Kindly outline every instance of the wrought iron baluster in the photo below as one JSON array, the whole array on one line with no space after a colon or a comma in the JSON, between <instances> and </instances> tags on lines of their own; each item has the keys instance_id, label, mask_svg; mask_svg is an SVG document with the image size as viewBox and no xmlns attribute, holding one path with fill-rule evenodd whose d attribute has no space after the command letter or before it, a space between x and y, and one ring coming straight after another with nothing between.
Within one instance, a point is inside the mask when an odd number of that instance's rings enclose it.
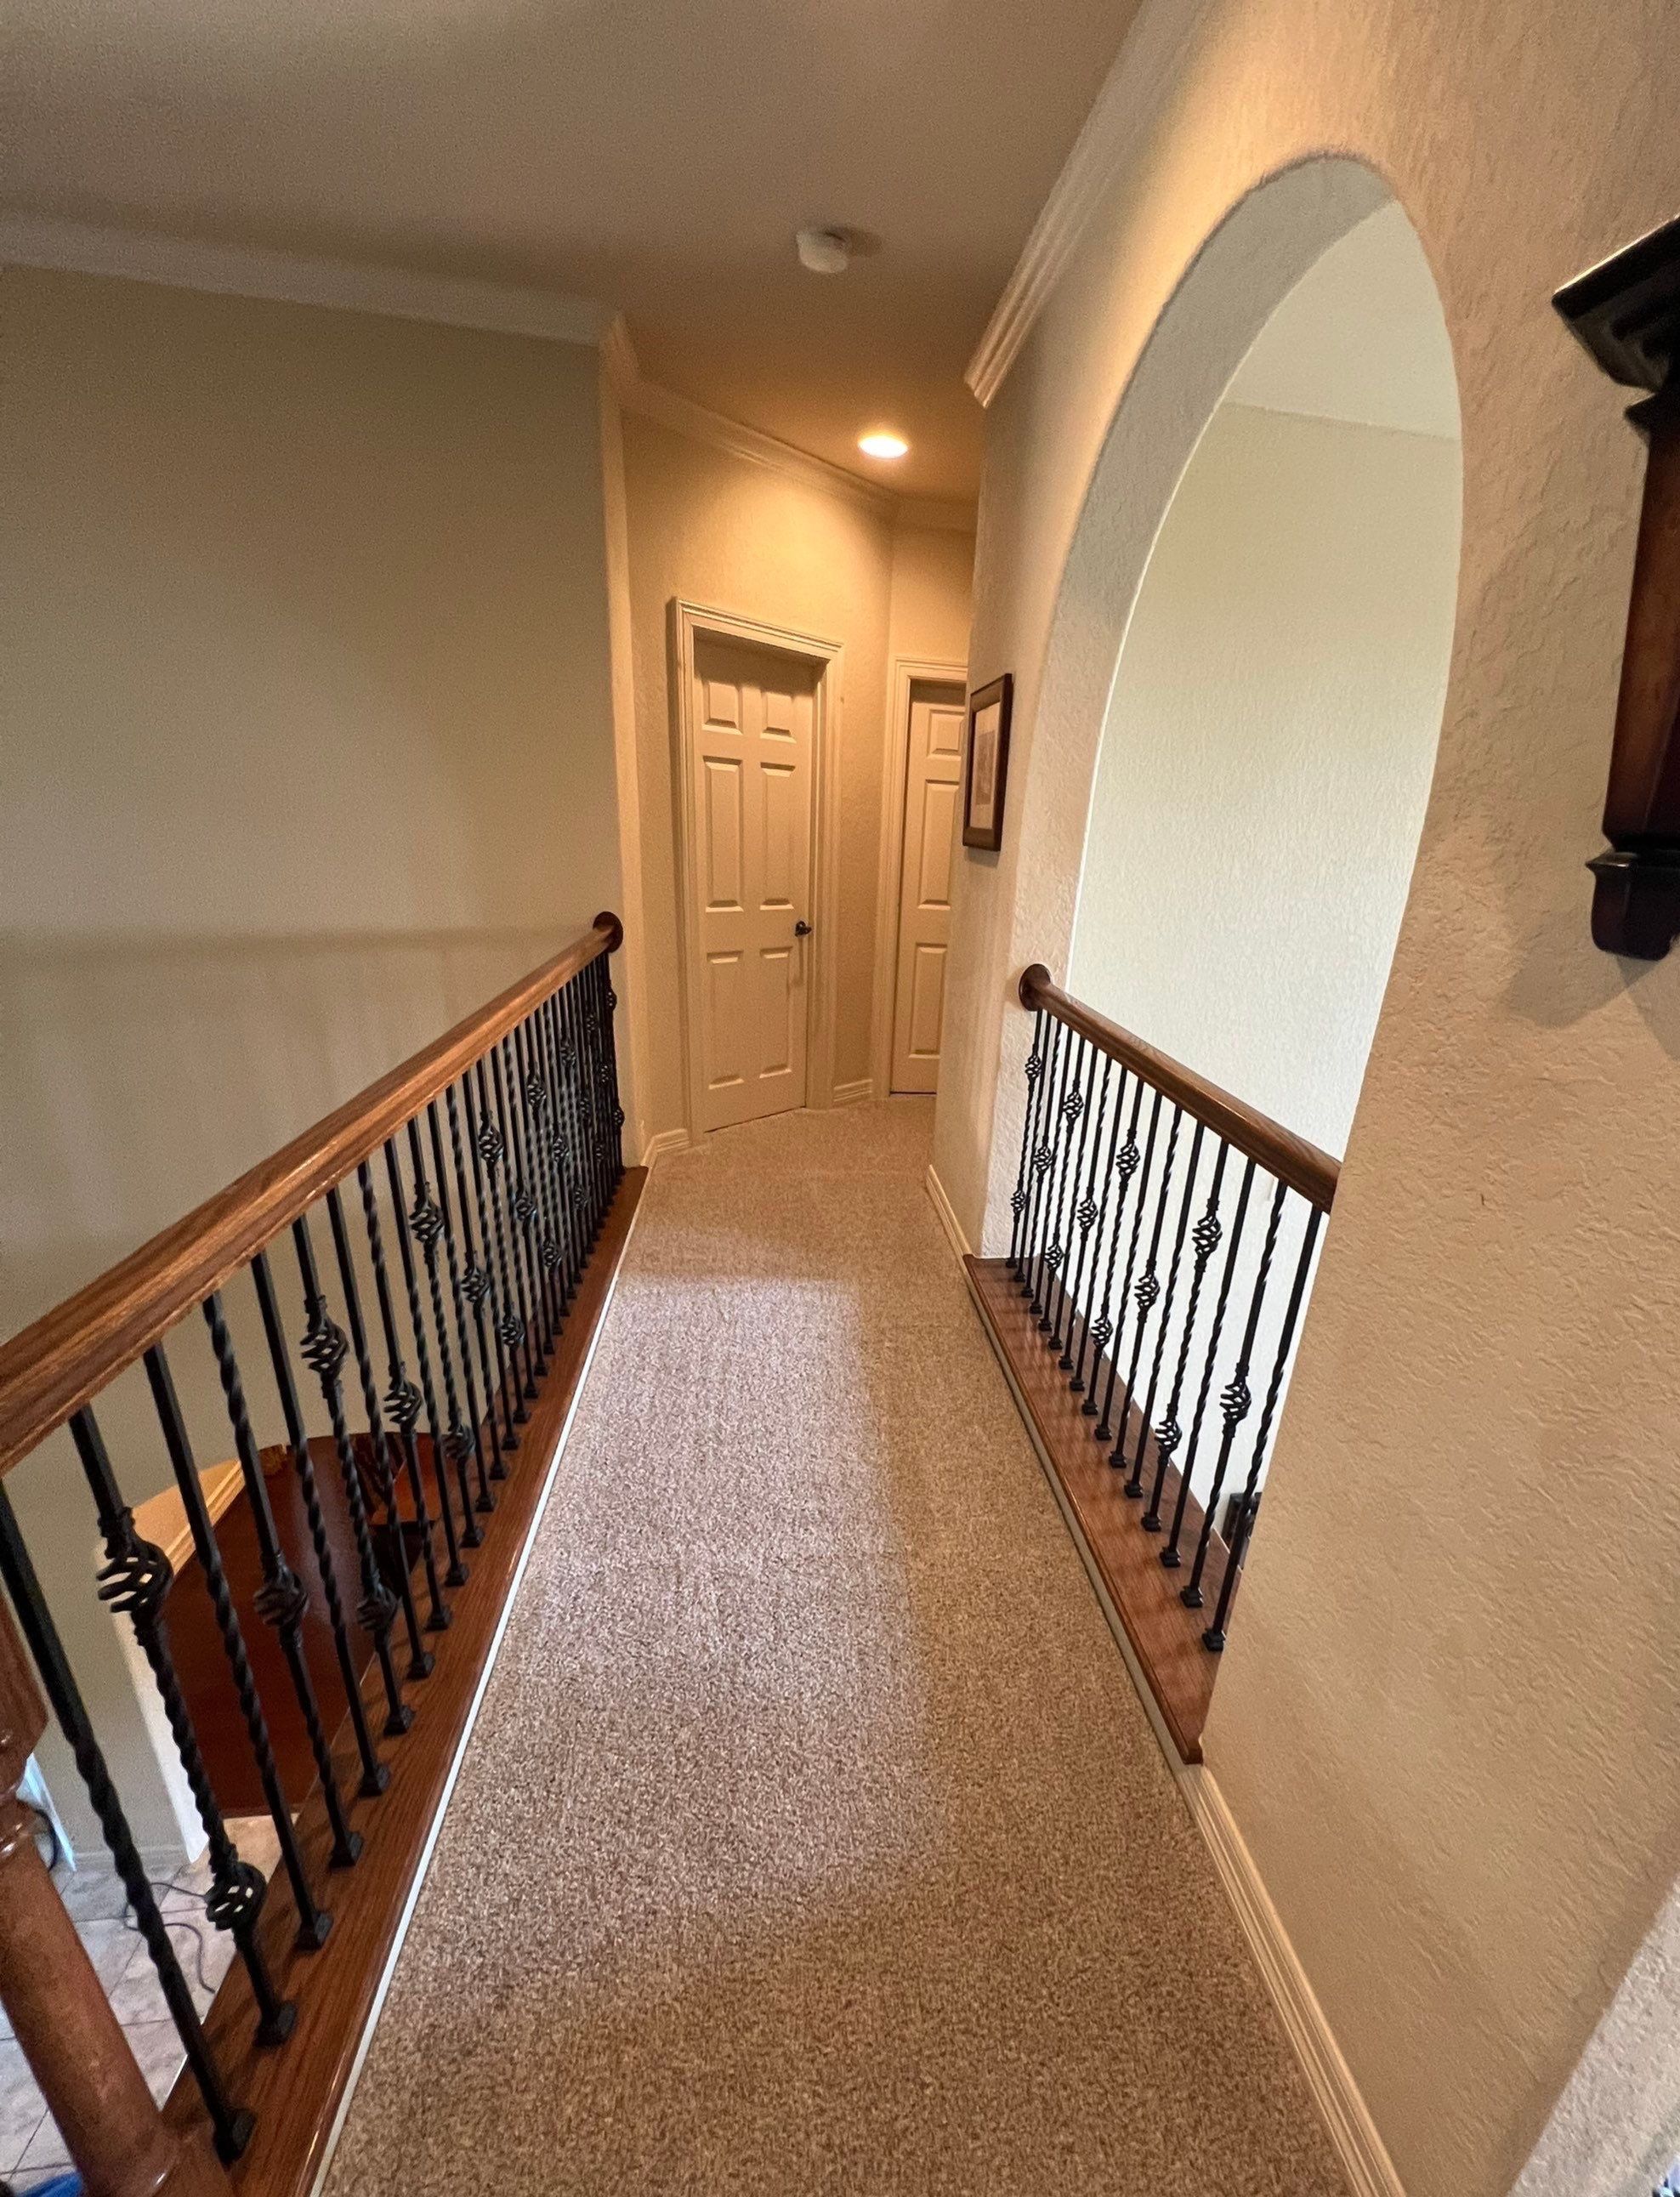
<instances>
[{"instance_id":1,"label":"wrought iron baluster","mask_svg":"<svg viewBox=\"0 0 1680 2197\"><path fill-rule=\"evenodd\" d=\"M544 1376L552 1345L531 1237L536 1204L524 1180L521 1151L507 1095L503 1044L493 1046L488 1057L496 1124L502 1141L507 1165L505 1185L521 1307L526 1319L528 1347L534 1346L536 1378Z\"/></svg>"},{"instance_id":2,"label":"wrought iron baluster","mask_svg":"<svg viewBox=\"0 0 1680 2197\"><path fill-rule=\"evenodd\" d=\"M1318 1208L1309 1206L1301 1251L1280 1334L1273 1369L1257 1432L1251 1464L1227 1556L1225 1571L1213 1623L1202 1634L1203 1644L1212 1652L1221 1652L1226 1643L1231 1604L1253 1526L1259 1486L1296 1327L1306 1290L1323 1214Z\"/></svg>"},{"instance_id":3,"label":"wrought iron baluster","mask_svg":"<svg viewBox=\"0 0 1680 2197\"><path fill-rule=\"evenodd\" d=\"M493 1417L485 1424L491 1408L487 1396L484 1413L480 1410L466 1313L466 1304L455 1238L456 1221L452 1207L440 1125L435 1099L426 1108L428 1134L433 1162L437 1201L443 1220L442 1238L449 1281L449 1296L455 1318L456 1339L472 1433L471 1447L475 1460L478 1485L475 1509L486 1515L495 1510L495 1498L489 1483L494 1429Z\"/></svg>"},{"instance_id":4,"label":"wrought iron baluster","mask_svg":"<svg viewBox=\"0 0 1680 2197\"><path fill-rule=\"evenodd\" d=\"M399 1440L395 1452L385 1425L357 1284L353 1251L339 1188L336 1185L327 1193L327 1204L351 1344L361 1388L375 1482L385 1514L385 1528L409 1649L407 1678L411 1683L425 1678L433 1670L435 1657L423 1642L420 1617L413 1592L407 1531L401 1508L397 1472L404 1453ZM426 1511L422 1490L417 1501L416 1515L432 1611L439 1607L429 1529L420 1525Z\"/></svg>"},{"instance_id":5,"label":"wrought iron baluster","mask_svg":"<svg viewBox=\"0 0 1680 2197\"><path fill-rule=\"evenodd\" d=\"M1022 1288L1034 1317L1039 1313L1043 1272L1040 1255L1044 1238L1044 1215L1050 1199L1050 1179L1055 1158L1054 1137L1066 1075L1067 1060L1074 1044L1074 1033L1057 1020L1052 1029L1051 1057L1046 1073L1046 1089L1032 1162L1035 1181L1029 1209Z\"/></svg>"},{"instance_id":6,"label":"wrought iron baluster","mask_svg":"<svg viewBox=\"0 0 1680 2197\"><path fill-rule=\"evenodd\" d=\"M601 1033L605 1072L602 1080L608 1122L608 1170L607 1200L609 1203L623 1171L622 1132L626 1118L618 1099L618 1088L615 1018L618 999L611 982L609 955L604 953L598 959L602 1003Z\"/></svg>"},{"instance_id":7,"label":"wrought iron baluster","mask_svg":"<svg viewBox=\"0 0 1680 2197\"><path fill-rule=\"evenodd\" d=\"M1075 1096L1079 1099L1077 1142L1072 1154L1057 1232L1064 1250L1060 1268L1061 1299L1051 1329L1051 1347L1059 1352L1058 1364L1064 1371L1072 1370L1071 1348L1076 1293L1072 1283L1075 1254L1074 1235L1079 1209L1080 1177L1085 1171L1086 1152L1091 1142L1093 1101L1099 1055L1095 1046L1087 1046L1088 1069L1082 1088L1076 1086Z\"/></svg>"},{"instance_id":8,"label":"wrought iron baluster","mask_svg":"<svg viewBox=\"0 0 1680 2197\"><path fill-rule=\"evenodd\" d=\"M1206 1127L1198 1120L1194 1130L1165 1291L1162 1300L1147 1398L1138 1417L1138 1446L1123 1492L1128 1497L1141 1498L1144 1454L1151 1435L1155 1406L1168 1331L1175 1304L1178 1277L1188 1227L1201 1147ZM1167 1185L1163 1180L1163 1203Z\"/></svg>"},{"instance_id":9,"label":"wrought iron baluster","mask_svg":"<svg viewBox=\"0 0 1680 2197\"><path fill-rule=\"evenodd\" d=\"M1034 1141L1035 1126L1045 1066L1046 1016L1042 1007L1035 1012L1034 1032L1023 1071L1028 1090L1022 1110L1022 1127L1017 1182L1011 1201L1012 1220L1010 1263L1017 1283L1022 1279L1022 1260L1024 1235L1023 1223L1029 1202L1028 1184Z\"/></svg>"},{"instance_id":10,"label":"wrought iron baluster","mask_svg":"<svg viewBox=\"0 0 1680 2197\"><path fill-rule=\"evenodd\" d=\"M266 1254L259 1251L252 1259L252 1270L293 1458L304 1503L307 1523L353 1733L362 1767L361 1792L370 1798L384 1791L389 1783L390 1770L377 1759L362 1700L360 1675L352 1655L318 1487Z\"/></svg>"},{"instance_id":11,"label":"wrought iron baluster","mask_svg":"<svg viewBox=\"0 0 1680 2197\"><path fill-rule=\"evenodd\" d=\"M144 1365L156 1412L223 1644L299 1921L298 1944L313 1951L327 1942L333 1916L316 1900L296 1840L290 1808L281 1784L259 1693L163 1345L159 1343L145 1354Z\"/></svg>"},{"instance_id":12,"label":"wrought iron baluster","mask_svg":"<svg viewBox=\"0 0 1680 2197\"><path fill-rule=\"evenodd\" d=\"M356 1168L358 1189L385 1351L388 1386L381 1404L395 1435L412 1506L426 1591L426 1629L436 1632L448 1628L453 1617L443 1597L433 1539L434 1526L420 1467L415 1429L424 1404L420 1391L409 1378L402 1350L385 1256L382 1231L371 1166L364 1160Z\"/></svg>"},{"instance_id":13,"label":"wrought iron baluster","mask_svg":"<svg viewBox=\"0 0 1680 2197\"><path fill-rule=\"evenodd\" d=\"M553 1355L558 1326L553 1269L547 1254L553 1248L548 1236L543 1197L543 1175L537 1162L530 1131L529 1095L520 1047L520 1033L516 1026L497 1050L503 1073L507 1127L516 1168L516 1209L522 1206L525 1249L544 1359Z\"/></svg>"},{"instance_id":14,"label":"wrought iron baluster","mask_svg":"<svg viewBox=\"0 0 1680 2197\"><path fill-rule=\"evenodd\" d=\"M304 1292L306 1329L300 1345L302 1355L318 1381L328 1413L333 1445L356 1549L362 1590L356 1618L374 1646L386 1698L385 1736L398 1736L413 1725L413 1710L404 1702L390 1642L400 1602L381 1573L372 1538L363 1494L362 1469L356 1459L345 1407L341 1370L350 1347L344 1332L330 1315L318 1272L306 1214L293 1222L293 1237ZM364 1754L364 1790L381 1791L390 1777L387 1766L377 1764L378 1783L368 1779ZM270 1328L271 1352L281 1342L276 1320ZM382 1431L375 1427L369 1435L377 1448ZM265 1323L269 1320L269 1306L264 1301Z\"/></svg>"},{"instance_id":15,"label":"wrought iron baluster","mask_svg":"<svg viewBox=\"0 0 1680 2197\"><path fill-rule=\"evenodd\" d=\"M1086 1416L1097 1416L1096 1392L1101 1378L1103 1353L1116 1331L1110 1313L1120 1243L1131 1184L1140 1163L1137 1133L1144 1090L1141 1079L1133 1077L1131 1113L1123 1144L1113 1153L1106 1180L1118 1180L1119 1188L1109 1227L1108 1249L1104 1284L1098 1318L1087 1331L1092 1350L1088 1375L1080 1368L1082 1377L1073 1384L1087 1388L1080 1412ZM1119 1138L1121 1109L1117 1104L1115 1120L1115 1134ZM1112 1394L1112 1363L1109 1387Z\"/></svg>"},{"instance_id":16,"label":"wrought iron baluster","mask_svg":"<svg viewBox=\"0 0 1680 2197\"><path fill-rule=\"evenodd\" d=\"M1248 1384L1253 1354L1263 1312L1287 1194L1286 1185L1279 1180L1275 1186L1236 1366L1219 1399L1224 1427L1189 1581L1180 1591L1180 1600L1189 1608L1202 1607L1202 1582L1237 1432L1251 1407L1252 1397Z\"/></svg>"},{"instance_id":17,"label":"wrought iron baluster","mask_svg":"<svg viewBox=\"0 0 1680 2197\"><path fill-rule=\"evenodd\" d=\"M552 1094L548 1121L547 1156L553 1170L564 1254L562 1304L569 1307L578 1289L588 1250L582 1202L574 1185L572 1133L566 1110L566 1089L559 1054L560 1043L558 1000L552 994L537 1016L542 1052Z\"/></svg>"},{"instance_id":18,"label":"wrought iron baluster","mask_svg":"<svg viewBox=\"0 0 1680 2197\"><path fill-rule=\"evenodd\" d=\"M530 1417L525 1406L537 1395L529 1313L516 1261L507 1252L501 1167L506 1151L505 1138L491 1116L484 1063L480 1059L464 1084L469 1125L478 1161L482 1162L481 1196L487 1183L501 1307L497 1329L507 1345L515 1369L516 1423L524 1424ZM477 1117L474 1121L473 1086L477 1086Z\"/></svg>"},{"instance_id":19,"label":"wrought iron baluster","mask_svg":"<svg viewBox=\"0 0 1680 2197\"><path fill-rule=\"evenodd\" d=\"M241 2155L251 2136L252 2116L230 2101L202 2030L137 1846L44 1597L3 1483L0 1483L0 1572L42 1681L43 1688L68 1744L157 1973L168 2008L212 2125L217 2154L229 2163Z\"/></svg>"},{"instance_id":20,"label":"wrought iron baluster","mask_svg":"<svg viewBox=\"0 0 1680 2197\"><path fill-rule=\"evenodd\" d=\"M1249 1157L1245 1163L1203 1362L1202 1372L1180 1475L1180 1483L1167 1544L1159 1553L1164 1568L1178 1568L1181 1563L1180 1544L1191 1487L1201 1432L1210 1394L1257 1164Z\"/></svg>"},{"instance_id":21,"label":"wrought iron baluster","mask_svg":"<svg viewBox=\"0 0 1680 2197\"><path fill-rule=\"evenodd\" d=\"M437 1453L453 1465L461 1499L461 1548L476 1550L484 1539L484 1530L472 1507L472 1485L468 1479L468 1458L472 1456L472 1437L461 1417L461 1394L455 1379L455 1351L450 1350L450 1330L443 1315L443 1273L441 1269L444 1213L426 1179L426 1157L420 1146L420 1122L408 1122L408 1169L415 1180L415 1200L409 1209L406 1233L420 1244L420 1255L426 1268L426 1293L432 1308L432 1338L437 1343L437 1367L443 1377L443 1445ZM393 1185L400 1191L394 1149L387 1142L385 1150ZM420 1345L421 1387L432 1380L424 1345ZM420 1299L411 1294L411 1318Z\"/></svg>"},{"instance_id":22,"label":"wrought iron baluster","mask_svg":"<svg viewBox=\"0 0 1680 2197\"><path fill-rule=\"evenodd\" d=\"M609 1136L603 1085L604 1064L601 1030L605 998L604 970L598 960L580 974L577 983L584 1059L587 1066L593 1188L592 1238L599 1231L609 1197L607 1183Z\"/></svg>"},{"instance_id":23,"label":"wrought iron baluster","mask_svg":"<svg viewBox=\"0 0 1680 2197\"><path fill-rule=\"evenodd\" d=\"M264 1582L256 1596L257 1612L274 1630L285 1657L314 1759L333 1839L333 1862L336 1868L350 1866L360 1854L362 1840L348 1823L302 1640L303 1622L310 1604L307 1585L291 1568L275 1530L258 1449L250 1419L233 1342L218 1291L211 1293L202 1307L211 1339L259 1551Z\"/></svg>"},{"instance_id":24,"label":"wrought iron baluster","mask_svg":"<svg viewBox=\"0 0 1680 2197\"><path fill-rule=\"evenodd\" d=\"M258 2010L258 2040L266 2046L283 2042L295 2025L296 2008L276 1991L258 1941L258 1923L268 1884L260 1869L241 1859L228 1830L206 1766L170 1646L165 1604L174 1574L165 1551L139 1536L131 1510L122 1496L92 1410L84 1406L70 1420L70 1431L93 1497L107 1557L97 1575L98 1599L116 1614L128 1616L155 1684L206 1839L212 1881L205 1910L212 1927L229 1933L246 1967Z\"/></svg>"},{"instance_id":25,"label":"wrought iron baluster","mask_svg":"<svg viewBox=\"0 0 1680 2197\"><path fill-rule=\"evenodd\" d=\"M1082 1259L1079 1289L1085 1299L1080 1322L1079 1346L1074 1358L1069 1388L1075 1394L1083 1395L1086 1387L1086 1357L1101 1344L1093 1341L1098 1316L1098 1274L1105 1227L1111 1227L1118 1218L1107 1213L1108 1185L1115 1179L1127 1085L1132 1079L1129 1070L1121 1065L1114 1091L1113 1113L1106 1154L1102 1151L1102 1130L1109 1096L1110 1062L1106 1067L1097 1133L1092 1149L1091 1177L1079 1215L1084 1241Z\"/></svg>"},{"instance_id":26,"label":"wrought iron baluster","mask_svg":"<svg viewBox=\"0 0 1680 2197\"><path fill-rule=\"evenodd\" d=\"M1119 1324L1101 1420L1096 1435L1100 1441L1109 1439L1121 1336L1128 1317L1135 1319L1130 1360L1121 1409L1119 1434L1109 1463L1117 1468L1122 1461L1127 1421L1144 1330L1160 1289L1156 1266L1182 1112L1173 1104L1163 1160L1163 1173L1155 1195L1155 1219L1144 1267L1134 1284L1133 1278L1149 1194L1163 1095L1157 1092L1154 1097L1119 1312Z\"/></svg>"},{"instance_id":27,"label":"wrought iron baluster","mask_svg":"<svg viewBox=\"0 0 1680 2197\"><path fill-rule=\"evenodd\" d=\"M584 978L580 975L571 979L558 997L565 1036L565 1049L571 1110L575 1126L576 1174L586 1248L593 1246L600 1220L600 1155L588 1029Z\"/></svg>"},{"instance_id":28,"label":"wrought iron baluster","mask_svg":"<svg viewBox=\"0 0 1680 2197\"><path fill-rule=\"evenodd\" d=\"M482 1162L473 1142L472 1164L478 1220L476 1249L456 1088L452 1082L444 1093L452 1156L467 1261L462 1278L462 1290L472 1307L495 1442L495 1403L499 1398L504 1418L500 1448L512 1450L518 1446L515 1420L517 1372L512 1368L509 1346L499 1330L490 1268L491 1257L485 1220ZM489 1468L493 1478L505 1478L507 1468L497 1454ZM495 1375L491 1373L491 1340L495 1345ZM463 1077L461 1088L465 1094L468 1087Z\"/></svg>"},{"instance_id":29,"label":"wrought iron baluster","mask_svg":"<svg viewBox=\"0 0 1680 2197\"><path fill-rule=\"evenodd\" d=\"M537 1247L549 1311L551 1332L558 1333L565 1313L563 1232L556 1197L549 1141L553 1098L547 1078L540 1070L536 1042L540 1008L513 1033L516 1069L523 1099L524 1132L529 1174L537 1191L539 1234Z\"/></svg>"},{"instance_id":30,"label":"wrought iron baluster","mask_svg":"<svg viewBox=\"0 0 1680 2197\"><path fill-rule=\"evenodd\" d=\"M420 1278L415 1272L415 1249L408 1239L408 1214L406 1211L396 1143L388 1137L385 1142L385 1174L391 1188L391 1223L397 1238L397 1257L402 1262L402 1279L408 1302L408 1332L415 1340L415 1357L420 1364L420 1394L426 1406L426 1430L432 1442L432 1483L437 1488L437 1510L443 1525L443 1551L449 1558L443 1582L448 1586L466 1586L469 1576L455 1531L455 1504L450 1498L450 1465L443 1442L443 1423L437 1407L437 1392L432 1385L432 1362L426 1342L426 1319L420 1308ZM393 1388L413 1388L413 1381L393 1371Z\"/></svg>"},{"instance_id":31,"label":"wrought iron baluster","mask_svg":"<svg viewBox=\"0 0 1680 2197\"><path fill-rule=\"evenodd\" d=\"M1219 1213L1219 1202L1229 1148L1221 1139L1218 1145L1207 1204L1191 1234L1192 1268L1190 1291L1180 1334L1179 1352L1164 1417L1154 1428L1157 1465L1148 1505L1140 1522L1147 1532L1161 1530L1160 1505L1167 1471L1183 1435L1179 1413L1206 1270L1225 1232ZM1185 1191L1186 1211L1196 1176L1196 1155L1193 1151Z\"/></svg>"}]
</instances>

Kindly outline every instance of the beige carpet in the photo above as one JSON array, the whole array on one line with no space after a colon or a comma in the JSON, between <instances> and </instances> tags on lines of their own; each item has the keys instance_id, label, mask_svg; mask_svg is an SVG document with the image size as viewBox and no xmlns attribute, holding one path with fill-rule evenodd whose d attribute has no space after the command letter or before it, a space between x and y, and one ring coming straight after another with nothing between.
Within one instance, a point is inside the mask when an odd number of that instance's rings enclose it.
<instances>
[{"instance_id":1,"label":"beige carpet","mask_svg":"<svg viewBox=\"0 0 1680 2197\"><path fill-rule=\"evenodd\" d=\"M1204 1852L1183 1812L924 1194L930 1105L901 1101L733 1130L659 1166L327 2186L332 2197L455 2197L455 2193L1116 2193L1116 2197L1344 2197L1344 2187Z\"/></svg>"}]
</instances>

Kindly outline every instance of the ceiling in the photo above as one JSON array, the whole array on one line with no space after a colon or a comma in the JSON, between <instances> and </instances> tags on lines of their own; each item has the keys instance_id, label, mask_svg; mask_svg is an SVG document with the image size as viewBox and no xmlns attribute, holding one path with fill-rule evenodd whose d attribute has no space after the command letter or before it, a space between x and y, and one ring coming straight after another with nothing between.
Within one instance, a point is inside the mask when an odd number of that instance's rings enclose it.
<instances>
[{"instance_id":1,"label":"ceiling","mask_svg":"<svg viewBox=\"0 0 1680 2197\"><path fill-rule=\"evenodd\" d=\"M194 239L559 289L623 310L645 375L692 400L912 496L971 496L978 484L981 414L960 374L1128 26L1134 0L1057 0L1052 19L1017 0L9 0L0 27L0 204L11 211ZM842 225L872 239L843 276L815 277L797 266L791 233L805 223ZM911 456L890 467L860 456L857 433L883 422L908 436Z\"/></svg>"},{"instance_id":2,"label":"ceiling","mask_svg":"<svg viewBox=\"0 0 1680 2197\"><path fill-rule=\"evenodd\" d=\"M1457 440L1460 425L1451 343L1433 275L1417 236L1402 207L1393 202L1370 215L1328 250L1280 304L1256 339L1225 393L1227 401Z\"/></svg>"}]
</instances>

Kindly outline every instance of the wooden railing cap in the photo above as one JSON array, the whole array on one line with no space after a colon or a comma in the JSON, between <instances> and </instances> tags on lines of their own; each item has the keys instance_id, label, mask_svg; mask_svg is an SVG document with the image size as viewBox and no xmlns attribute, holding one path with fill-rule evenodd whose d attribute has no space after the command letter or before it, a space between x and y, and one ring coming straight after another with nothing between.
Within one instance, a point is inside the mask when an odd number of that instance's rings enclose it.
<instances>
[{"instance_id":1,"label":"wooden railing cap","mask_svg":"<svg viewBox=\"0 0 1680 2197\"><path fill-rule=\"evenodd\" d=\"M423 1049L0 1347L0 1475L9 1470L344 1177L573 976L622 942L624 929L617 913L604 912L588 932Z\"/></svg>"},{"instance_id":2,"label":"wooden railing cap","mask_svg":"<svg viewBox=\"0 0 1680 2197\"><path fill-rule=\"evenodd\" d=\"M1055 984L1046 965L1036 963L1023 969L1017 985L1021 1004L1030 1011L1042 1010L1084 1036L1110 1058L1128 1069L1321 1209L1328 1213L1334 1200L1341 1162L1320 1148L1128 1031Z\"/></svg>"}]
</instances>

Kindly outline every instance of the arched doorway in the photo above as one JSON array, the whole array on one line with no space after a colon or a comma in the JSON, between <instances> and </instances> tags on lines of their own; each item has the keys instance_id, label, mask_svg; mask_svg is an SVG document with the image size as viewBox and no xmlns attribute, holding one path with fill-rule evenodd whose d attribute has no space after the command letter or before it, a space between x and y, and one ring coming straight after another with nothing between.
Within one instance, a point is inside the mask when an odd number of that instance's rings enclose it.
<instances>
[{"instance_id":1,"label":"arched doorway","mask_svg":"<svg viewBox=\"0 0 1680 2197\"><path fill-rule=\"evenodd\" d=\"M1305 273L1266 321L1208 419L1161 525L1118 655L1092 789L1068 986L1111 1017L1339 1156L1344 1150L1399 930L1434 767L1451 652L1457 572L1462 466L1451 348L1429 268L1404 210L1392 201L1360 221Z\"/></svg>"}]
</instances>

